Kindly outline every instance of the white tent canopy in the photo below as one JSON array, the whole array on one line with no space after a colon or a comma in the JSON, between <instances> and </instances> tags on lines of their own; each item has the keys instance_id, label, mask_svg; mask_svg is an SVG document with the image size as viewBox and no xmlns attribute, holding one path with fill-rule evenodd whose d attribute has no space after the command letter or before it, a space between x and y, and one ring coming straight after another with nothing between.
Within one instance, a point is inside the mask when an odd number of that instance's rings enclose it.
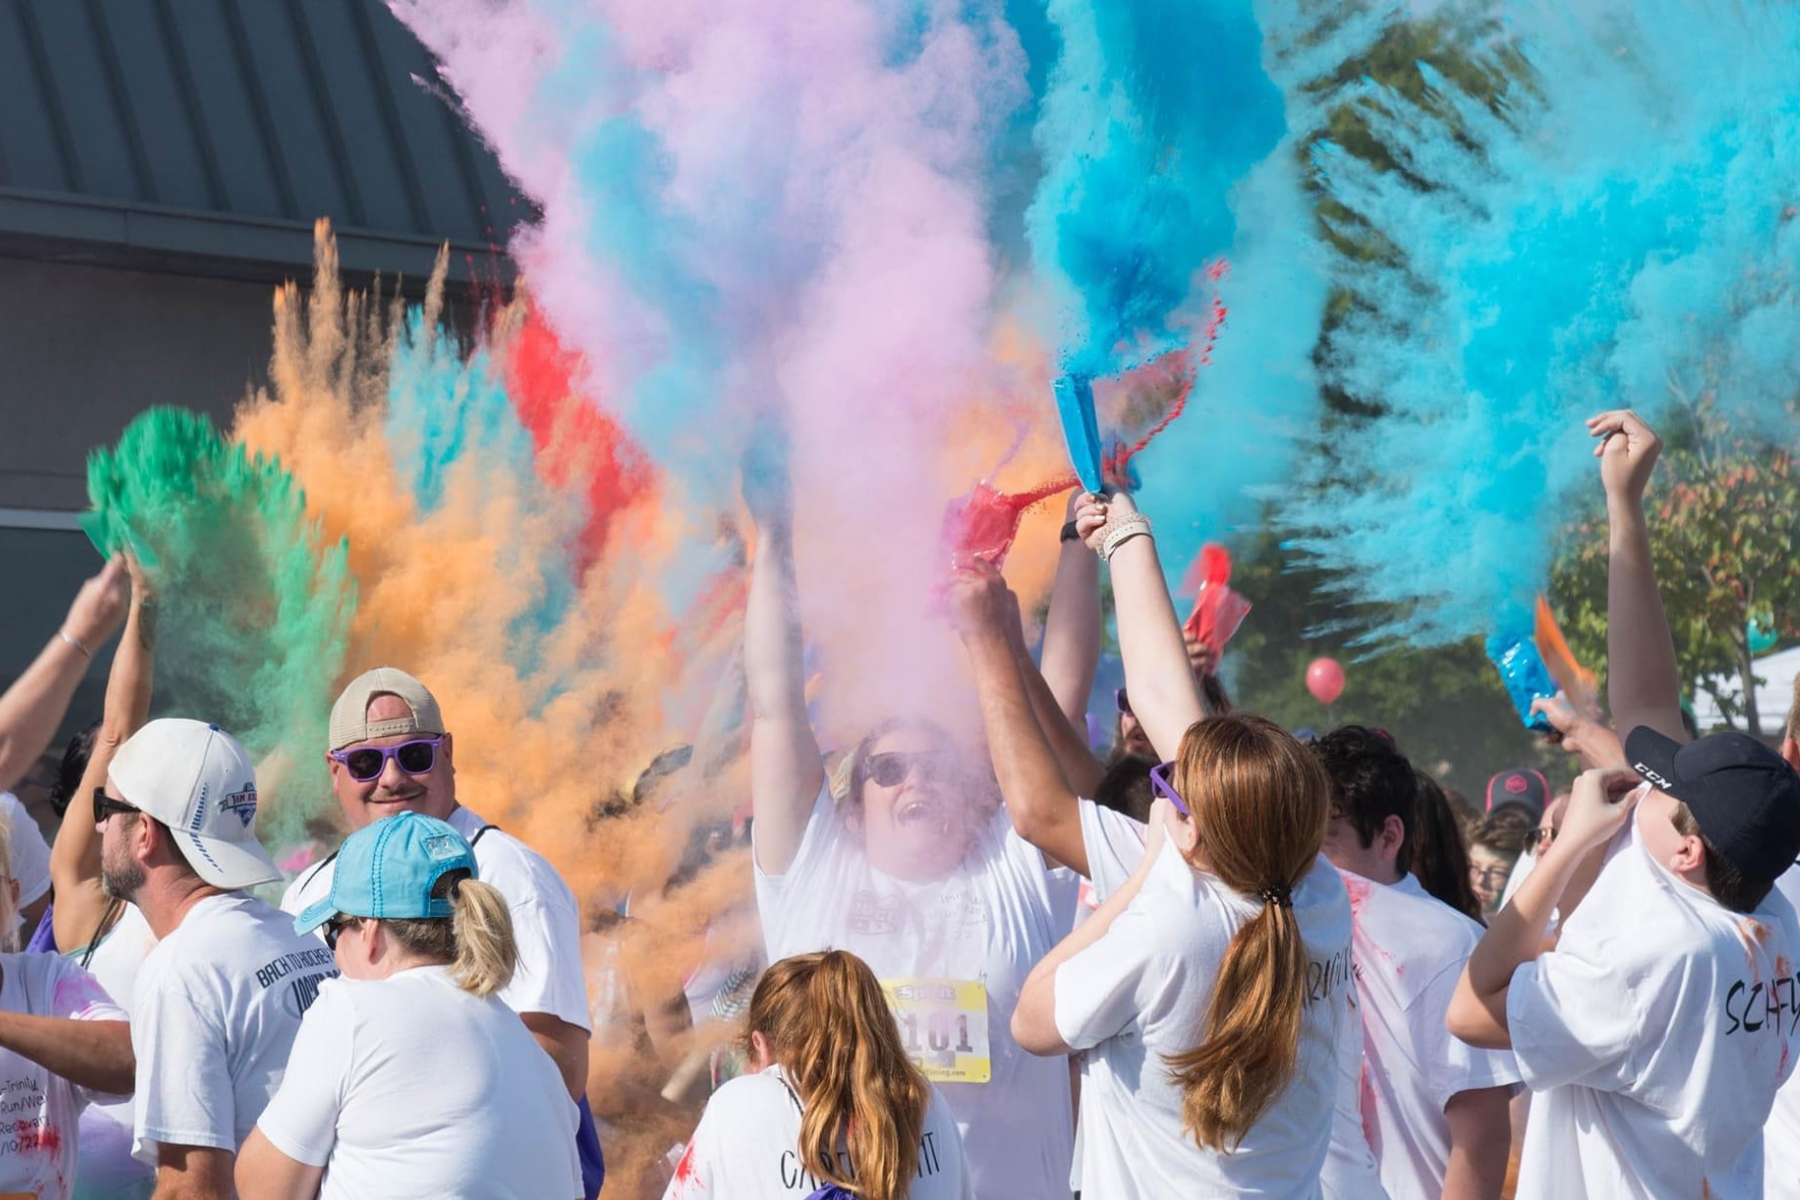
<instances>
[{"instance_id":1,"label":"white tent canopy","mask_svg":"<svg viewBox=\"0 0 1800 1200\"><path fill-rule=\"evenodd\" d=\"M1756 699L1764 735L1772 735L1780 731L1793 700L1796 676L1800 676L1800 645L1753 660L1753 674L1761 681L1756 688ZM1704 732L1728 724L1711 697L1703 691L1694 695L1694 714L1699 728ZM1741 706L1743 681L1734 679L1727 694L1736 698Z\"/></svg>"}]
</instances>

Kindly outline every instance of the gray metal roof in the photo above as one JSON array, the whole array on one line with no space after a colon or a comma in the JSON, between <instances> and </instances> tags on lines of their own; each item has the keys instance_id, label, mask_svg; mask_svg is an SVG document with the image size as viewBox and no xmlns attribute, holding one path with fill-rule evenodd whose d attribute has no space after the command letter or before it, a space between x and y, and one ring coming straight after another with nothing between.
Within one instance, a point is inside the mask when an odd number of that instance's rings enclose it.
<instances>
[{"instance_id":1,"label":"gray metal roof","mask_svg":"<svg viewBox=\"0 0 1800 1200\"><path fill-rule=\"evenodd\" d=\"M287 273L310 262L313 218L331 217L346 270L424 275L440 242L451 240L453 275L491 278L499 265L490 251L530 209L444 97L416 81L435 79L429 54L378 0L0 0L0 253L127 263L250 277Z\"/></svg>"}]
</instances>

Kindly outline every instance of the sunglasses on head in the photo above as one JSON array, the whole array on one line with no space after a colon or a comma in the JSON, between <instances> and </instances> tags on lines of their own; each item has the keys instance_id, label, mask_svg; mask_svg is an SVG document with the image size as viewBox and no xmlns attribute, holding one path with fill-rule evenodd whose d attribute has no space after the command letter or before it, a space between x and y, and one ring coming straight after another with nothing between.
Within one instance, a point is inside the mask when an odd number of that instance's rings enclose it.
<instances>
[{"instance_id":1,"label":"sunglasses on head","mask_svg":"<svg viewBox=\"0 0 1800 1200\"><path fill-rule=\"evenodd\" d=\"M102 787L96 787L93 792L93 802L94 820L96 825L105 823L111 815L119 813L134 813L142 811L135 806L107 795Z\"/></svg>"},{"instance_id":2,"label":"sunglasses on head","mask_svg":"<svg viewBox=\"0 0 1800 1200\"><path fill-rule=\"evenodd\" d=\"M862 772L865 778L884 788L897 787L916 771L921 783L941 783L953 780L956 776L956 764L950 755L940 752L905 752L893 751L870 755L864 763Z\"/></svg>"},{"instance_id":3,"label":"sunglasses on head","mask_svg":"<svg viewBox=\"0 0 1800 1200\"><path fill-rule=\"evenodd\" d=\"M437 753L442 741L442 734L432 738L412 740L388 747L362 747L330 751L328 757L342 764L353 779L359 782L369 782L378 779L383 772L387 761L391 758L403 773L412 776L425 775L433 769Z\"/></svg>"},{"instance_id":4,"label":"sunglasses on head","mask_svg":"<svg viewBox=\"0 0 1800 1200\"><path fill-rule=\"evenodd\" d=\"M1158 794L1167 799L1184 816L1192 816L1191 812L1187 804L1178 793L1172 784L1170 774L1175 764L1171 761L1165 761L1152 768L1150 776L1153 787Z\"/></svg>"},{"instance_id":5,"label":"sunglasses on head","mask_svg":"<svg viewBox=\"0 0 1800 1200\"><path fill-rule=\"evenodd\" d=\"M330 919L323 927L323 938L329 950L335 952L338 940L344 930L355 925L360 925L362 918L340 914Z\"/></svg>"}]
</instances>

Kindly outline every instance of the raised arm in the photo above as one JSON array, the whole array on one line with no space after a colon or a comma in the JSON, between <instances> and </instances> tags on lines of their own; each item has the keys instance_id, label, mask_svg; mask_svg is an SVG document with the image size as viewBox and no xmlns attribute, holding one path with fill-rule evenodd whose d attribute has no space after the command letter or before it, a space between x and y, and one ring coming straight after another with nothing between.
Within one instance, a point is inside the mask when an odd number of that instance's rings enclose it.
<instances>
[{"instance_id":1,"label":"raised arm","mask_svg":"<svg viewBox=\"0 0 1800 1200\"><path fill-rule=\"evenodd\" d=\"M1094 797L1105 774L1105 766L1093 753L1087 740L1085 713L1079 726L1071 723L1036 664L1032 660L1022 633L1015 631L1011 641L1016 661L1040 729L1051 748L1069 785L1079 797Z\"/></svg>"},{"instance_id":2,"label":"raised arm","mask_svg":"<svg viewBox=\"0 0 1800 1200\"><path fill-rule=\"evenodd\" d=\"M1134 712L1158 754L1167 760L1174 757L1187 730L1205 715L1180 626L1171 601L1146 518L1140 516L1129 494L1119 493L1107 498L1085 497L1077 519L1081 534L1098 553L1108 551L1120 648Z\"/></svg>"},{"instance_id":3,"label":"raised arm","mask_svg":"<svg viewBox=\"0 0 1800 1200\"><path fill-rule=\"evenodd\" d=\"M792 503L776 433L769 431L758 437L759 451L746 458L743 493L757 526L745 620L744 673L751 718L751 782L756 863L765 873L784 874L797 854L812 808L825 779L819 748L807 716L804 690L803 645L799 614L793 540Z\"/></svg>"},{"instance_id":4,"label":"raised arm","mask_svg":"<svg viewBox=\"0 0 1800 1200\"><path fill-rule=\"evenodd\" d=\"M1608 699L1617 730L1625 732L1644 724L1680 742L1689 740L1679 710L1680 681L1671 634L1655 577L1643 500L1660 450L1660 440L1644 421L1630 410L1613 410L1589 419L1589 432L1603 439L1595 448L1605 489L1610 528L1608 587Z\"/></svg>"},{"instance_id":5,"label":"raised arm","mask_svg":"<svg viewBox=\"0 0 1800 1200\"><path fill-rule=\"evenodd\" d=\"M951 606L972 668L992 762L1015 831L1050 858L1088 875L1077 799L1035 715L1008 628L1016 621L1017 602L992 564L979 559L955 574L950 585Z\"/></svg>"},{"instance_id":6,"label":"raised arm","mask_svg":"<svg viewBox=\"0 0 1800 1200\"><path fill-rule=\"evenodd\" d=\"M1586 771L1576 782L1557 838L1538 852L1538 861L1510 902L1494 917L1465 966L1446 1018L1449 1032L1470 1045L1490 1049L1510 1049L1511 1037L1507 1014L1507 995L1516 969L1541 954L1550 920L1560 905L1567 920L1565 896L1578 877L1592 873L1595 858L1628 818L1636 800L1626 792L1636 776L1624 769Z\"/></svg>"},{"instance_id":7,"label":"raised arm","mask_svg":"<svg viewBox=\"0 0 1800 1200\"><path fill-rule=\"evenodd\" d=\"M61 821L52 850L50 868L56 900L52 923L59 948L74 949L87 945L96 933L110 902L101 888L101 837L90 816L93 791L104 784L111 760L122 745L147 719L152 691L158 600L136 560L127 560L131 589L125 632L111 666L101 726L93 741L88 763L70 806L70 818Z\"/></svg>"},{"instance_id":8,"label":"raised arm","mask_svg":"<svg viewBox=\"0 0 1800 1200\"><path fill-rule=\"evenodd\" d=\"M1067 724L1085 731L1087 706L1100 658L1102 617L1098 579L1098 559L1077 537L1066 537L1062 542L1044 634L1041 657L1041 676ZM1073 524L1080 496L1079 492L1069 497L1066 520Z\"/></svg>"},{"instance_id":9,"label":"raised arm","mask_svg":"<svg viewBox=\"0 0 1800 1200\"><path fill-rule=\"evenodd\" d=\"M85 581L75 598L61 627L30 665L0 697L0 790L10 790L51 743L92 657L118 631L127 607L127 570L122 558L115 557L95 576Z\"/></svg>"}]
</instances>

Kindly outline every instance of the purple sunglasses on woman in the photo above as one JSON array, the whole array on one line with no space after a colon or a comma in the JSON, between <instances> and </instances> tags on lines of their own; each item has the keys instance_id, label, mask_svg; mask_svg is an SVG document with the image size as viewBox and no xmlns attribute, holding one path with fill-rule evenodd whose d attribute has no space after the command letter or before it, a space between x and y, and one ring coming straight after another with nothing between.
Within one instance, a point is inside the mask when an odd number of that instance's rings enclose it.
<instances>
[{"instance_id":1,"label":"purple sunglasses on woman","mask_svg":"<svg viewBox=\"0 0 1800 1200\"><path fill-rule=\"evenodd\" d=\"M1151 769L1150 778L1156 792L1170 802L1182 815L1191 817L1191 811L1174 787L1170 778L1170 772L1175 765L1174 761L1164 761Z\"/></svg>"}]
</instances>

